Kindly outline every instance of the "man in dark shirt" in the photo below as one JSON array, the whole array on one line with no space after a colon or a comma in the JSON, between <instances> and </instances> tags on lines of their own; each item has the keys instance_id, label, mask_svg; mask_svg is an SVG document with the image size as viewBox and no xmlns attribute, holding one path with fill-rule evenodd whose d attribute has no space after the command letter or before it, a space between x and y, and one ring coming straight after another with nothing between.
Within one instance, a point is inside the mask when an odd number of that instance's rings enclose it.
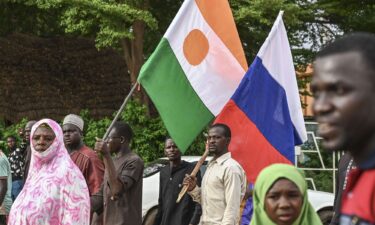
<instances>
[{"instance_id":1,"label":"man in dark shirt","mask_svg":"<svg viewBox=\"0 0 375 225\"><path fill-rule=\"evenodd\" d=\"M104 181L98 193L94 194L91 198L92 211L99 213L103 211L104 219L104 225L142 225L142 195L143 173L144 164L141 158L130 149L129 145L133 135L131 128L128 124L121 122L116 122L109 134L107 140L103 141L98 139L95 146L95 150L103 155L105 167L105 174Z\"/></svg>"},{"instance_id":2,"label":"man in dark shirt","mask_svg":"<svg viewBox=\"0 0 375 225\"><path fill-rule=\"evenodd\" d=\"M8 158L9 160L11 170L12 178L12 185L11 196L13 201L14 201L22 189L23 187L23 179L24 171L23 173L24 161L24 151L23 153L21 148L17 148L16 139L14 136L8 136L7 139L7 144L9 152L10 153Z\"/></svg>"},{"instance_id":3,"label":"man in dark shirt","mask_svg":"<svg viewBox=\"0 0 375 225\"><path fill-rule=\"evenodd\" d=\"M325 149L334 151L346 149L352 156L357 168L351 170L342 199L340 214L340 225L375 225L375 101L375 35L367 33L356 33L341 38L332 43L319 52L314 67L314 76L311 85L315 100L313 106L313 110L318 124L318 133L323 139L322 144Z\"/></svg>"},{"instance_id":4,"label":"man in dark shirt","mask_svg":"<svg viewBox=\"0 0 375 225\"><path fill-rule=\"evenodd\" d=\"M178 204L176 201L183 185L183 181L186 174L190 174L193 170L196 164L186 162L181 160L181 152L171 138L167 138L165 144L165 154L170 162L169 166L164 167L160 172L159 198L158 211L155 220L154 225L195 225L199 223L201 214L201 206L197 203L193 201L190 195L186 194ZM198 184L200 185L201 181L200 173L197 173Z\"/></svg>"},{"instance_id":5,"label":"man in dark shirt","mask_svg":"<svg viewBox=\"0 0 375 225\"><path fill-rule=\"evenodd\" d=\"M27 178L30 164L31 158L30 138L30 137L32 126L38 121L31 120L26 123L24 130L23 139L24 137L23 143L21 147L23 150L25 156L24 157L24 167L23 169L24 173L23 177L24 181L25 182Z\"/></svg>"}]
</instances>

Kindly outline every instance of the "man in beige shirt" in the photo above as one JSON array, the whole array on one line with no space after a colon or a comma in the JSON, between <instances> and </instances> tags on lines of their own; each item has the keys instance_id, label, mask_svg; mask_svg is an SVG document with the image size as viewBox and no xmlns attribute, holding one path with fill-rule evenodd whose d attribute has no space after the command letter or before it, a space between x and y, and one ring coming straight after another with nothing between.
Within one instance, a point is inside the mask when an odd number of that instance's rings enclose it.
<instances>
[{"instance_id":1,"label":"man in beige shirt","mask_svg":"<svg viewBox=\"0 0 375 225\"><path fill-rule=\"evenodd\" d=\"M202 210L201 225L238 225L240 218L240 207L241 201L244 196L246 189L246 177L244 171L238 162L231 158L231 154L228 150L228 146L231 138L231 132L229 127L224 124L215 124L210 127L208 134L208 144L209 150L214 156L208 165L206 172L203 178L201 187L196 186L196 177L188 176L188 174L184 180L184 184L189 185L188 192L194 200L202 205Z\"/></svg>"}]
</instances>

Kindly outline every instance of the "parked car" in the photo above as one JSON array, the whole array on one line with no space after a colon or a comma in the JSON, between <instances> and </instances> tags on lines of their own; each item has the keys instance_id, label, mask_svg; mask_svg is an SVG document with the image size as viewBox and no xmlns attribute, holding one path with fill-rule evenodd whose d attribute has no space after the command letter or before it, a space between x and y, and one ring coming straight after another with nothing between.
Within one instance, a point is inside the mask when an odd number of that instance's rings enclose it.
<instances>
[{"instance_id":1,"label":"parked car","mask_svg":"<svg viewBox=\"0 0 375 225\"><path fill-rule=\"evenodd\" d=\"M164 167L169 164L168 158L161 158L149 164L145 167L143 175L143 192L142 205L143 221L142 225L153 225L154 220L157 212L159 192L159 182L160 170ZM310 190L308 190L308 194L309 200L312 205L319 215L324 225L328 225L333 215L334 196L332 193ZM197 162L200 157L198 156L183 156L182 159L188 162ZM212 159L212 157L207 157L205 164L201 167L201 171L202 177L205 171L208 161Z\"/></svg>"}]
</instances>

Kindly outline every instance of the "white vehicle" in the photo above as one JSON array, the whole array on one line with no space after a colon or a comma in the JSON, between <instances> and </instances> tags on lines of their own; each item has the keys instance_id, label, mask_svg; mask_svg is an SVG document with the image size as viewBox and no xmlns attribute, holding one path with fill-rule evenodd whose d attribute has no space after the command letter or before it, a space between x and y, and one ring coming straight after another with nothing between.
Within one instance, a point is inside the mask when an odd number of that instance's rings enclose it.
<instances>
[{"instance_id":1,"label":"white vehicle","mask_svg":"<svg viewBox=\"0 0 375 225\"><path fill-rule=\"evenodd\" d=\"M169 164L168 158L161 158L151 163L150 163L145 167L143 177L143 185L142 208L143 221L142 225L152 225L157 212L159 189L159 183L160 169ZM334 196L332 193L310 190L308 190L308 194L309 200L312 205L319 215L322 220L323 225L328 225L332 217L333 213ZM200 157L198 156L182 156L182 160L189 162L197 162ZM212 159L212 157L207 157L205 164L201 168L202 177L206 169L206 165L208 161Z\"/></svg>"}]
</instances>

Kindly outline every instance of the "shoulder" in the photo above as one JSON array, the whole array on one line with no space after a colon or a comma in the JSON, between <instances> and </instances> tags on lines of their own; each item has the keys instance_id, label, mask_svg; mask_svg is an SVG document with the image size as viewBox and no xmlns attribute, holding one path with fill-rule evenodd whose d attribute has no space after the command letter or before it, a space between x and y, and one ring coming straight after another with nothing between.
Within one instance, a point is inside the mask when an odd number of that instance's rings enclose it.
<instances>
[{"instance_id":1,"label":"shoulder","mask_svg":"<svg viewBox=\"0 0 375 225\"><path fill-rule=\"evenodd\" d=\"M96 155L95 151L88 147L84 145L82 148L77 151L77 153L78 153L88 158L98 158L97 153Z\"/></svg>"},{"instance_id":2,"label":"shoulder","mask_svg":"<svg viewBox=\"0 0 375 225\"><path fill-rule=\"evenodd\" d=\"M144 163L140 156L133 152L131 152L128 156L127 160L125 160L131 163L134 163L143 165Z\"/></svg>"},{"instance_id":3,"label":"shoulder","mask_svg":"<svg viewBox=\"0 0 375 225\"><path fill-rule=\"evenodd\" d=\"M8 164L9 164L7 156L2 152L0 154L0 163L5 164L3 163Z\"/></svg>"},{"instance_id":4,"label":"shoulder","mask_svg":"<svg viewBox=\"0 0 375 225\"><path fill-rule=\"evenodd\" d=\"M119 158L117 163L115 164L119 165L122 170L124 170L138 168L143 170L144 166L144 163L142 159L136 154L132 152L131 153L124 155L120 158Z\"/></svg>"},{"instance_id":5,"label":"shoulder","mask_svg":"<svg viewBox=\"0 0 375 225\"><path fill-rule=\"evenodd\" d=\"M197 163L195 162L190 162L182 161L183 165L183 166L185 169L185 170L189 171L194 169Z\"/></svg>"},{"instance_id":6,"label":"shoulder","mask_svg":"<svg viewBox=\"0 0 375 225\"><path fill-rule=\"evenodd\" d=\"M82 146L82 148L81 148L77 151L89 157L96 156L96 154L94 150L91 149L93 148L88 147L86 145Z\"/></svg>"},{"instance_id":7,"label":"shoulder","mask_svg":"<svg viewBox=\"0 0 375 225\"><path fill-rule=\"evenodd\" d=\"M223 166L229 171L236 173L238 173L242 174L244 170L243 169L241 165L234 159L233 158L229 158L223 162Z\"/></svg>"}]
</instances>

